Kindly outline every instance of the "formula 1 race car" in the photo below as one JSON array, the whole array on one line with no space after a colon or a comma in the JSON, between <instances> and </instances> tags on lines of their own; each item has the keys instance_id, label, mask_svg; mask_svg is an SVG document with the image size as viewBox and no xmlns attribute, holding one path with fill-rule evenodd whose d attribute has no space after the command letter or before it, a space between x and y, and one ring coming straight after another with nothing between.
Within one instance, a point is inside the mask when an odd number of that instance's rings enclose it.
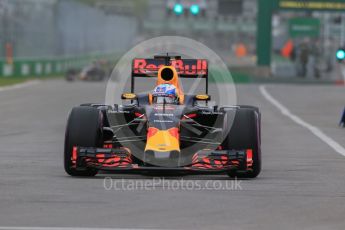
<instances>
[{"instance_id":1,"label":"formula 1 race car","mask_svg":"<svg viewBox=\"0 0 345 230\"><path fill-rule=\"evenodd\" d=\"M344 108L341 118L340 123L339 121L339 126L344 127L345 127L345 108Z\"/></svg>"},{"instance_id":2,"label":"formula 1 race car","mask_svg":"<svg viewBox=\"0 0 345 230\"><path fill-rule=\"evenodd\" d=\"M101 65L96 62L94 62L87 66L86 66L80 70L75 68L71 68L66 71L65 77L66 81L74 81L78 80L85 81L102 81L106 78L106 74L105 70L101 67Z\"/></svg>"},{"instance_id":3,"label":"formula 1 race car","mask_svg":"<svg viewBox=\"0 0 345 230\"><path fill-rule=\"evenodd\" d=\"M150 59L134 59L131 76L131 92L122 94L123 103L114 105L94 104L83 104L73 108L69 115L65 135L64 164L66 173L73 176L94 176L100 171L110 171L114 173L152 173L160 175L165 174L226 174L232 177L241 177L254 178L261 172L261 116L258 107L237 105L225 107L211 104L211 97L208 93L208 61L204 59L183 59L179 56L166 56L156 56ZM189 95L183 92L179 78L202 78L206 80L205 94ZM156 77L156 87L154 91L147 93L141 93L135 92L135 78ZM165 94L166 84L172 94Z\"/></svg>"}]
</instances>

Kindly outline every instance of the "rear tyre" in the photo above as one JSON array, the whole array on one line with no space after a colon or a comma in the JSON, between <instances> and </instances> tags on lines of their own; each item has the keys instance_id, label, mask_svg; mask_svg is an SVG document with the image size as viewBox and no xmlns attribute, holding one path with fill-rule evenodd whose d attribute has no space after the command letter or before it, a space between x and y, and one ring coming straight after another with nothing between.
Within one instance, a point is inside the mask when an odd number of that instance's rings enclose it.
<instances>
[{"instance_id":1,"label":"rear tyre","mask_svg":"<svg viewBox=\"0 0 345 230\"><path fill-rule=\"evenodd\" d=\"M229 172L229 177L253 178L257 177L261 170L261 160L260 127L260 115L257 109L251 108L241 108L236 111L234 120L230 131L224 140L222 145L223 149L234 150L239 150L252 149L253 153L253 162L252 171L243 172ZM229 114L232 111L228 111Z\"/></svg>"},{"instance_id":2,"label":"rear tyre","mask_svg":"<svg viewBox=\"0 0 345 230\"><path fill-rule=\"evenodd\" d=\"M66 81L74 81L76 78L76 74L77 76L78 72L76 69L70 69L66 71L65 77Z\"/></svg>"},{"instance_id":3,"label":"rear tyre","mask_svg":"<svg viewBox=\"0 0 345 230\"><path fill-rule=\"evenodd\" d=\"M103 117L101 111L95 108L86 106L80 106L72 109L69 116L66 129L65 135L64 158L64 166L66 173L72 176L95 176L99 170L87 168L81 171L74 168L72 168L72 163L71 159L72 155L72 149L74 146L89 147L102 147L103 143L102 121Z\"/></svg>"}]
</instances>

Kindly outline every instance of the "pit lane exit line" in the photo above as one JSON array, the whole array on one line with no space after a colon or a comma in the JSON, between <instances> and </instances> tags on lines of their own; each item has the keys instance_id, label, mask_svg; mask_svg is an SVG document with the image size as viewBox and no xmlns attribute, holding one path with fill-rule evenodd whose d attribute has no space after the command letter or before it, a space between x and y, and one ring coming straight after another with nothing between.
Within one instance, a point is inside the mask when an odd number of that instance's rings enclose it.
<instances>
[{"instance_id":1,"label":"pit lane exit line","mask_svg":"<svg viewBox=\"0 0 345 230\"><path fill-rule=\"evenodd\" d=\"M307 129L317 137L327 144L328 145L335 151L343 156L345 156L345 148L338 143L330 137L328 136L318 128L308 123L296 115L290 112L290 110L283 105L277 100L267 91L265 86L260 84L259 89L264 98L277 108L279 109L282 114L288 117L293 121L299 125Z\"/></svg>"},{"instance_id":2,"label":"pit lane exit line","mask_svg":"<svg viewBox=\"0 0 345 230\"><path fill-rule=\"evenodd\" d=\"M4 226L0 226L0 230L147 230L149 229L129 228L91 228L73 227L24 227ZM152 229L151 227L150 229Z\"/></svg>"}]
</instances>

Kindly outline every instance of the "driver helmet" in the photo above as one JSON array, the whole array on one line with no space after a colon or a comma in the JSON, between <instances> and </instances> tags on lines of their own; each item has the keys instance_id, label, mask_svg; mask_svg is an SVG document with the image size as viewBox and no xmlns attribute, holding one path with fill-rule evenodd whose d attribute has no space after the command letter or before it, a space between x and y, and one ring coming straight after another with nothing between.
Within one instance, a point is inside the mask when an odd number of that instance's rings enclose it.
<instances>
[{"instance_id":1,"label":"driver helmet","mask_svg":"<svg viewBox=\"0 0 345 230\"><path fill-rule=\"evenodd\" d=\"M153 99L153 103L160 104L165 104L163 103L170 104L178 104L178 98L177 89L174 85L170 84L161 84L157 86L156 86L152 93Z\"/></svg>"}]
</instances>

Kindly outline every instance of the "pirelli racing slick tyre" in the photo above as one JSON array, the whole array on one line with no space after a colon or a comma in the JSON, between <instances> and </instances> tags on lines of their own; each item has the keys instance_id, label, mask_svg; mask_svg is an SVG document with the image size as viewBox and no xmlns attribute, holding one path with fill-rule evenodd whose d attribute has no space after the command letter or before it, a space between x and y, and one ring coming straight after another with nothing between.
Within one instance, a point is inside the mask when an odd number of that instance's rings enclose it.
<instances>
[{"instance_id":1,"label":"pirelli racing slick tyre","mask_svg":"<svg viewBox=\"0 0 345 230\"><path fill-rule=\"evenodd\" d=\"M67 81L75 81L78 75L79 71L76 69L68 69L65 75L66 82Z\"/></svg>"},{"instance_id":2,"label":"pirelli racing slick tyre","mask_svg":"<svg viewBox=\"0 0 345 230\"><path fill-rule=\"evenodd\" d=\"M257 177L261 170L261 155L260 118L260 114L257 108L243 107L236 111L233 121L230 131L225 138L222 144L223 149L234 150L239 150L252 149L253 156L253 161L252 170L250 171L229 172L229 177L253 178ZM233 113L233 111L227 111L227 113ZM231 120L225 122L231 123Z\"/></svg>"},{"instance_id":3,"label":"pirelli racing slick tyre","mask_svg":"<svg viewBox=\"0 0 345 230\"><path fill-rule=\"evenodd\" d=\"M70 113L67 124L65 135L64 158L64 166L66 173L72 176L95 176L99 172L95 169L91 169L87 168L83 170L72 168L72 162L71 158L72 154L72 150L74 146L89 147L102 147L103 143L102 118L102 113L97 109L92 107L84 106L77 106L79 107L74 107Z\"/></svg>"}]
</instances>

